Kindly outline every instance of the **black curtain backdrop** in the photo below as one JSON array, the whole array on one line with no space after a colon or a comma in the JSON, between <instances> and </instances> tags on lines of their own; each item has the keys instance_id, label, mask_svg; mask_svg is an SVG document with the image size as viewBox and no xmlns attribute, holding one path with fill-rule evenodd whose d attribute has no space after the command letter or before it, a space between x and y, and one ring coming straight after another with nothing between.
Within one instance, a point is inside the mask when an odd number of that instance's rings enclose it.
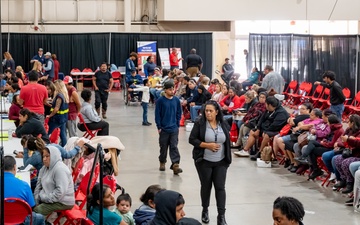
<instances>
[{"instance_id":1,"label":"black curtain backdrop","mask_svg":"<svg viewBox=\"0 0 360 225\"><path fill-rule=\"evenodd\" d=\"M298 82L309 81L307 82L321 81L323 72L330 69L336 73L336 80L344 87L348 87L351 91L352 98L355 94L354 91L359 90L360 84L356 87L356 81L360 76L360 71L356 71L356 58L358 37L354 35L338 36L320 36L308 35L286 34L250 34L249 39L249 65L258 67L262 71L267 64L273 65L275 71L280 72L288 83L292 80L297 80Z\"/></svg>"},{"instance_id":2,"label":"black curtain backdrop","mask_svg":"<svg viewBox=\"0 0 360 225\"><path fill-rule=\"evenodd\" d=\"M40 47L44 49L44 54L49 51L56 54L61 66L60 71L67 75L73 67L81 70L85 68L90 68L94 70L99 66L101 62L109 62L118 66L123 66L131 51L137 52L137 41L157 41L157 48L165 48L178 47L182 49L183 58L188 54L191 48L196 48L198 54L202 57L204 62L203 73L211 77L212 61L212 33L192 33L170 34L153 34L131 33L107 33L85 34L31 34L11 33L9 39L7 34L2 35L3 52L7 51L6 47L9 40L9 50L15 61L16 65L21 65L26 72L32 69L30 61ZM157 53L157 60L159 66L160 60ZM109 49L111 52L109 61Z\"/></svg>"}]
</instances>

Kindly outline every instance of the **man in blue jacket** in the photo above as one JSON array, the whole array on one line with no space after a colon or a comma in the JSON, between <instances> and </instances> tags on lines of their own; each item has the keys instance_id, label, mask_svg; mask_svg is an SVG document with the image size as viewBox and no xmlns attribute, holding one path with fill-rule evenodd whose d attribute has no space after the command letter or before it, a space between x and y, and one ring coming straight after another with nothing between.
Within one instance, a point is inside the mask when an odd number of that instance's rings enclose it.
<instances>
[{"instance_id":1,"label":"man in blue jacket","mask_svg":"<svg viewBox=\"0 0 360 225\"><path fill-rule=\"evenodd\" d=\"M125 69L126 73L126 77L130 77L131 76L131 72L132 70L136 70L136 68L134 62L138 57L138 56L135 52L131 52L133 53L130 53L130 57L127 59L125 64L126 70Z\"/></svg>"},{"instance_id":2,"label":"man in blue jacket","mask_svg":"<svg viewBox=\"0 0 360 225\"><path fill-rule=\"evenodd\" d=\"M165 95L159 98L156 103L155 114L155 120L159 135L160 154L159 156L160 166L159 171L165 171L165 165L167 158L167 150L169 147L169 153L172 164L170 168L173 170L174 175L177 175L183 171L179 166L180 160L180 156L177 145L178 145L178 140L179 130L181 115L181 109L180 100L176 97L174 97L174 82L169 81L163 84L163 88Z\"/></svg>"}]
</instances>

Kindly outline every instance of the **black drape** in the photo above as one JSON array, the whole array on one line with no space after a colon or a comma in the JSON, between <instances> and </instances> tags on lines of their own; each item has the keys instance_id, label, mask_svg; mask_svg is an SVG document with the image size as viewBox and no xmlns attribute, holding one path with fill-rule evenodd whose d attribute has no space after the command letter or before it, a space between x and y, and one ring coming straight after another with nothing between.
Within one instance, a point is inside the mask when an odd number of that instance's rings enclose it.
<instances>
[{"instance_id":1,"label":"black drape","mask_svg":"<svg viewBox=\"0 0 360 225\"><path fill-rule=\"evenodd\" d=\"M157 41L157 47L162 48L181 47L184 58L191 48L196 48L198 54L202 57L204 62L203 73L211 77L212 61L212 33L206 33L157 34L137 33L117 33L75 34L31 34L11 33L9 40L9 51L12 55L15 61L16 65L21 65L25 71L31 70L30 60L37 52L40 47L44 49L44 53L49 52L56 54L61 66L60 71L68 75L72 68L78 68L81 70L85 68L90 68L94 70L99 66L101 62L109 62L120 66L124 66L130 52L137 51L137 41ZM3 46L7 46L8 36L3 34L2 39ZM160 66L160 60L158 57L157 61ZM109 49L111 53L109 58Z\"/></svg>"},{"instance_id":2,"label":"black drape","mask_svg":"<svg viewBox=\"0 0 360 225\"><path fill-rule=\"evenodd\" d=\"M296 34L250 34L249 39L249 67L256 66L262 71L266 64L273 65L274 69L282 74L288 84L291 80L296 80L299 82L308 81L313 83L315 81L321 81L323 72L330 69L336 73L336 80L344 87L348 87L351 91L351 95L354 96L356 90L360 90L355 85L357 80L360 75L359 71L356 72L356 58L358 37L354 35L332 36L298 35Z\"/></svg>"}]
</instances>

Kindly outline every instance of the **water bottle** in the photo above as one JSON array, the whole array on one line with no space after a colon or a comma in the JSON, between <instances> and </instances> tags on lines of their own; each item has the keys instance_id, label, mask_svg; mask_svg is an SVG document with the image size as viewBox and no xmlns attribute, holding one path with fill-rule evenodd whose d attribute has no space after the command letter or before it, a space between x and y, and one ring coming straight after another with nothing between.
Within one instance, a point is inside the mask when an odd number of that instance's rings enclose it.
<instances>
[{"instance_id":1,"label":"water bottle","mask_svg":"<svg viewBox=\"0 0 360 225\"><path fill-rule=\"evenodd\" d=\"M12 138L12 132L13 132L11 128L8 130L8 139L11 140Z\"/></svg>"}]
</instances>

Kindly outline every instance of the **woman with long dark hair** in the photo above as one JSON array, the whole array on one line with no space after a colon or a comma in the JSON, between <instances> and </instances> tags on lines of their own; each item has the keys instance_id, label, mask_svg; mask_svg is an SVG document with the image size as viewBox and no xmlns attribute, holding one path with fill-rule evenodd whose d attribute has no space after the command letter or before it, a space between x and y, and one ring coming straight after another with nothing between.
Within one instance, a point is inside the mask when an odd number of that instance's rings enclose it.
<instances>
[{"instance_id":1,"label":"woman with long dark hair","mask_svg":"<svg viewBox=\"0 0 360 225\"><path fill-rule=\"evenodd\" d=\"M201 197L203 210L202 211L202 221L205 223L209 223L209 219L208 210L210 199L212 185L214 184L218 215L217 220L217 225L223 225L227 224L225 218L225 212L226 196L225 185L227 170L231 162L231 155L229 131L229 127L226 121L224 121L221 109L216 101L210 100L203 107L200 119L196 121L189 137L189 143L193 145L193 157L200 181L201 185Z\"/></svg>"}]
</instances>

